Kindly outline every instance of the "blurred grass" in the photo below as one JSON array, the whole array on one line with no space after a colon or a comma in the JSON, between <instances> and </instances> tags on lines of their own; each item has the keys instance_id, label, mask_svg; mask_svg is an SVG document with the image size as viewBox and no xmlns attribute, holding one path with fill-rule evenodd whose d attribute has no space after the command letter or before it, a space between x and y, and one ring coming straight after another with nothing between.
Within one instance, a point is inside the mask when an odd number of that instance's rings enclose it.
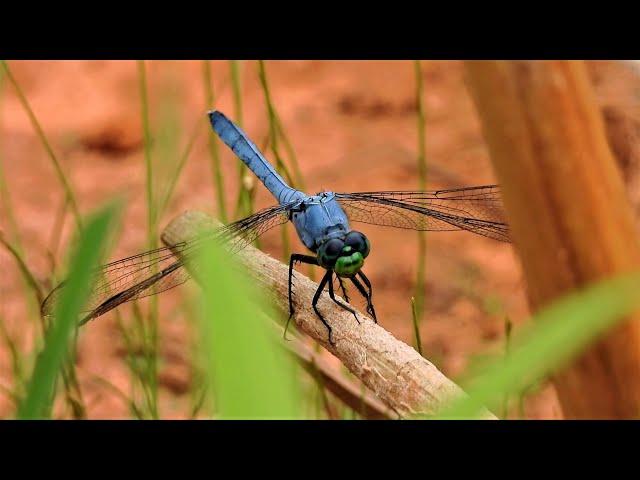
<instances>
[{"instance_id":1,"label":"blurred grass","mask_svg":"<svg viewBox=\"0 0 640 480\"><path fill-rule=\"evenodd\" d=\"M209 129L208 136L208 145L214 184L218 209L218 215L220 220L224 223L228 223L224 185L224 178L220 163L220 157L217 136ZM210 61L202 60L203 78L203 83L205 95L205 99L207 106L207 110L213 110L215 106L215 100L213 88L213 84Z\"/></svg>"},{"instance_id":2,"label":"blurred grass","mask_svg":"<svg viewBox=\"0 0 640 480\"><path fill-rule=\"evenodd\" d=\"M272 102L264 61L258 60L258 74L260 81L267 110L269 130L269 145L271 150L275 157L276 163L275 169L282 175L283 175L288 184L294 188L297 188L295 180L288 169L280 152L279 145L279 132L276 117L275 108ZM288 224L281 225L282 259L287 262L291 254L291 250L289 237Z\"/></svg>"},{"instance_id":3,"label":"blurred grass","mask_svg":"<svg viewBox=\"0 0 640 480\"><path fill-rule=\"evenodd\" d=\"M2 67L7 78L12 85L22 106L27 114L36 133L47 153L54 167L55 172L68 199L78 229L82 231L82 222L75 195L69 181L40 124L20 86L14 77L6 61L0 59L0 66Z\"/></svg>"},{"instance_id":4,"label":"blurred grass","mask_svg":"<svg viewBox=\"0 0 640 480\"><path fill-rule=\"evenodd\" d=\"M64 195L62 203L56 214L54 222L51 231L48 246L48 254L50 262L52 278L55 280L58 267L57 257L62 235L64 225L68 209L68 198Z\"/></svg>"},{"instance_id":5,"label":"blurred grass","mask_svg":"<svg viewBox=\"0 0 640 480\"><path fill-rule=\"evenodd\" d=\"M418 314L416 305L416 301L414 297L412 297L411 300L413 326L416 348L419 354L423 357L422 346L422 342L420 334Z\"/></svg>"},{"instance_id":6,"label":"blurred grass","mask_svg":"<svg viewBox=\"0 0 640 480\"><path fill-rule=\"evenodd\" d=\"M9 238L5 237L4 233L0 230L0 242L15 260L19 268L21 275L21 286L27 300L27 305L29 309L29 318L33 318L38 311L42 295L39 286L35 280L33 275L27 265L24 252L22 245L22 240L16 217L14 207L11 198L9 185L6 178L2 148L4 138L1 136L2 128L0 124L0 203L5 218L7 218L10 231ZM5 74L4 70L0 70L0 107L1 109L4 90L4 86Z\"/></svg>"},{"instance_id":7,"label":"blurred grass","mask_svg":"<svg viewBox=\"0 0 640 480\"><path fill-rule=\"evenodd\" d=\"M504 361L509 363L509 359L511 344L511 336L513 328L513 325L509 317L505 317L504 326ZM501 418L505 419L508 417L509 409L509 395L508 393L504 395Z\"/></svg>"},{"instance_id":8,"label":"blurred grass","mask_svg":"<svg viewBox=\"0 0 640 480\"><path fill-rule=\"evenodd\" d=\"M236 124L243 128L242 88L241 83L240 61L234 60L230 60L229 65L232 89L234 108L234 116ZM245 167L244 163L240 162L241 165Z\"/></svg>"},{"instance_id":9,"label":"blurred grass","mask_svg":"<svg viewBox=\"0 0 640 480\"><path fill-rule=\"evenodd\" d=\"M180 123L176 123L177 112L164 111L158 116L160 124L156 135L151 132L146 66L141 60L137 65L141 117L143 128L147 216L147 238L149 247L155 246L158 222L170 201L183 168L201 130L202 123L197 123L184 151L179 155L173 149L177 142ZM142 403L137 402L135 388L129 396L102 377L94 376L94 380L122 399L135 418L160 418L157 406L157 360L155 368L149 368L150 360L157 359L157 351L153 344L154 337L157 346L157 331L144 320L144 314L137 304L133 304L133 323L128 328L122 318L123 308L115 312L124 341L127 358L133 382L142 384ZM78 337L74 336L66 352L62 356L59 378L65 388L64 395L66 403L75 418L82 418L86 413L75 371L75 342ZM65 215L75 198L66 193L56 218L50 236L50 254L52 268L56 269L55 251L60 240ZM156 197L157 171L156 164L169 164L172 157L177 158L173 172L169 174L169 181L158 202ZM17 384L25 369L30 370L13 339L2 336L9 344L9 350L16 354L13 364L14 380ZM29 396L21 405L20 412L21 418L32 416L34 390L39 394L32 378L29 384ZM60 352L58 342L55 348L51 346L50 334L59 340L61 331L46 334L46 358L58 357ZM299 404L296 409L274 409L275 415L287 417L300 416ZM205 388L194 396L193 412L195 416L203 404ZM20 388L4 392L18 403L25 395L20 393ZM50 415L53 396L48 394L42 416ZM36 374L52 374L40 363L33 369ZM325 400L328 416L331 409L328 394L323 390L321 394ZM231 83L235 90L241 94L238 75ZM36 129L40 124L32 111L30 117ZM282 126L274 125L274 132L283 135ZM294 153L289 143L287 149L289 156ZM20 262L23 266L29 265L22 258ZM32 284L38 287L38 281L33 278ZM53 154L47 142L45 148ZM40 403L38 408L42 407L42 397L40 394ZM236 104L241 106L241 95ZM289 380L290 386L294 376L290 376ZM80 233L80 241L85 237ZM41 140L46 137L39 135ZM276 365L283 366L276 361Z\"/></svg>"},{"instance_id":10,"label":"blurred grass","mask_svg":"<svg viewBox=\"0 0 640 480\"><path fill-rule=\"evenodd\" d=\"M26 382L25 371L27 367L25 359L16 341L7 328L4 315L0 315L0 335L9 352L10 364L10 368L12 375L13 383L13 387L4 387L5 393L8 394L17 407L24 394L26 386Z\"/></svg>"},{"instance_id":11,"label":"blurred grass","mask_svg":"<svg viewBox=\"0 0 640 480\"><path fill-rule=\"evenodd\" d=\"M141 314L136 311L134 317L138 335L137 338L141 345L143 353L141 360L143 364L141 369L134 369L139 375L146 401L147 410L150 417L154 419L159 418L158 401L158 307L158 300L157 296L150 296L149 301L149 310L146 320L147 326ZM138 60L137 67L140 102L140 113L143 132L146 196L147 224L147 249L152 250L158 247L157 229L157 210L154 185L154 164L152 156L153 140L150 128L148 90L145 62ZM153 274L157 272L157 266L152 266L149 273ZM134 303L134 312L137 307Z\"/></svg>"},{"instance_id":12,"label":"blurred grass","mask_svg":"<svg viewBox=\"0 0 640 480\"><path fill-rule=\"evenodd\" d=\"M206 118L198 119L182 150L179 146L182 127L179 108L181 104L182 86L179 81L174 62L166 62L158 75L159 90L156 103L150 105L145 63L138 62L138 71L144 143L147 193L148 231L148 249L157 248L157 228L172 199L187 161L204 126ZM151 296L148 300L149 309L145 312L137 302L133 303L131 310L131 322L122 320L120 312L116 311L117 325L125 345L127 365L132 378L131 393L128 399L129 409L136 418L160 418L159 403L159 372L161 368L159 317L159 297ZM152 128L149 118L152 106L157 124Z\"/></svg>"},{"instance_id":13,"label":"blurred grass","mask_svg":"<svg viewBox=\"0 0 640 480\"><path fill-rule=\"evenodd\" d=\"M8 65L5 61L0 61L4 74L14 88L20 102L28 116L38 138L51 160L62 187L67 203L71 205L78 232L82 232L82 221L72 188L44 132L21 87L12 74ZM45 321L39 313L39 305L42 299L42 293L38 283L29 268L21 244L19 231L15 225L14 232L14 245L4 239L3 245L10 253L15 260L20 270L27 307L29 311L28 317L40 319L43 334L46 329ZM62 370L63 376L65 395L68 405L76 417L83 415L84 409L76 374L76 369L73 359L75 352L75 342L70 353L66 359ZM5 205L9 210L9 216L15 217L12 205L9 201L8 188L3 177L4 189L6 194ZM35 302L30 299L35 297Z\"/></svg>"},{"instance_id":14,"label":"blurred grass","mask_svg":"<svg viewBox=\"0 0 640 480\"><path fill-rule=\"evenodd\" d=\"M14 258L19 265L23 264L20 232L16 221L10 193L4 170L2 115L2 103L4 91L4 70L0 70L0 206L5 217L8 221L12 236L14 240L14 244L10 246L0 230L0 241ZM0 298L0 336L9 353L10 366L13 382L12 388L2 385L1 390L13 403L16 407L24 394L25 380L24 372L25 368L25 361L17 343L7 326L4 314L4 298ZM28 316L31 318L39 305L33 306L32 297L29 293L29 283L30 279L21 268L22 275L20 281L23 295L28 299L26 303L30 310ZM11 252L19 252L18 256Z\"/></svg>"},{"instance_id":15,"label":"blurred grass","mask_svg":"<svg viewBox=\"0 0 640 480\"><path fill-rule=\"evenodd\" d=\"M276 159L276 168L280 174L283 174L290 186L301 190L305 190L304 182L297 163L297 159L289 142L287 141L285 132L273 102L268 80L265 62L261 60L258 63L258 73L268 115L270 146L273 153ZM290 147L286 147L294 174L292 174L280 151L279 146L280 139Z\"/></svg>"},{"instance_id":16,"label":"blurred grass","mask_svg":"<svg viewBox=\"0 0 640 480\"><path fill-rule=\"evenodd\" d=\"M148 248L153 249L157 245L156 228L156 219L153 174L152 149L152 141L149 120L148 89L146 75L146 66L144 61L137 61L137 69L139 86L140 104L140 114L142 123L144 155L147 220L147 232Z\"/></svg>"},{"instance_id":17,"label":"blurred grass","mask_svg":"<svg viewBox=\"0 0 640 480\"><path fill-rule=\"evenodd\" d=\"M235 219L243 218L250 215L254 212L254 198L256 182L254 177L243 162L238 161L238 180L239 188L236 203ZM242 98L242 85L240 67L240 61L229 60L229 68L231 80L234 109L234 120L237 125L244 129Z\"/></svg>"},{"instance_id":18,"label":"blurred grass","mask_svg":"<svg viewBox=\"0 0 640 480\"><path fill-rule=\"evenodd\" d=\"M427 187L426 139L425 132L426 125L424 107L424 85L421 63L418 59L413 62L415 81L415 98L417 109L417 136L418 140L417 144L418 150L417 160L418 166L418 190L425 191ZM423 316L425 307L426 271L426 232L418 231L418 251L415 295L415 311L414 316L419 324Z\"/></svg>"},{"instance_id":19,"label":"blurred grass","mask_svg":"<svg viewBox=\"0 0 640 480\"><path fill-rule=\"evenodd\" d=\"M90 219L85 230L80 237L79 242L73 253L66 287L61 290L60 299L56 304L52 323L46 334L44 349L39 354L27 388L26 395L18 410L18 419L50 418L53 401L55 382L64 360L71 337L76 327L82 308L86 302L92 287L92 270L98 266L103 256L108 233L116 219L119 208L119 204L113 203L100 211Z\"/></svg>"},{"instance_id":20,"label":"blurred grass","mask_svg":"<svg viewBox=\"0 0 640 480\"><path fill-rule=\"evenodd\" d=\"M9 226L11 230L10 233L13 240L18 251L22 252L20 234L13 206L4 168L4 160L2 147L4 139L2 133L2 103L4 96L5 78L5 74L4 70L0 70L0 199L4 214L8 221Z\"/></svg>"},{"instance_id":21,"label":"blurred grass","mask_svg":"<svg viewBox=\"0 0 640 480\"><path fill-rule=\"evenodd\" d=\"M161 219L168 207L175 191L175 189L193 149L198 137L202 131L204 126L208 124L204 118L197 121L182 154L181 154L173 172L169 176L169 182L161 201L158 215Z\"/></svg>"},{"instance_id":22,"label":"blurred grass","mask_svg":"<svg viewBox=\"0 0 640 480\"><path fill-rule=\"evenodd\" d=\"M505 396L520 393L533 383L545 377L560 368L618 321L640 306L640 298L637 294L637 286L640 281L640 274L634 273L599 282L561 299L536 314L529 325L511 339L509 345L510 352L506 362L504 357L471 368L461 386L469 396L453 402L438 418L474 418L483 404L494 411L498 409Z\"/></svg>"},{"instance_id":23,"label":"blurred grass","mask_svg":"<svg viewBox=\"0 0 640 480\"><path fill-rule=\"evenodd\" d=\"M273 334L269 324L270 309L259 291L253 288L251 280L241 271L231 263L229 255L211 240L191 266L197 265L198 277L202 285L203 310L199 320L201 349L205 353L208 382L215 392L217 417L225 419L287 419L300 418L300 397L296 386L294 365L277 343L281 340Z\"/></svg>"},{"instance_id":24,"label":"blurred grass","mask_svg":"<svg viewBox=\"0 0 640 480\"><path fill-rule=\"evenodd\" d=\"M290 186L302 191L306 191L304 180L300 170L295 152L287 136L283 125L278 114L272 98L265 62L259 59L258 64L258 74L268 115L269 134L268 136L270 149L274 156L276 161L276 169L285 179ZM284 261L288 262L291 254L291 250L289 234L289 222L281 225L282 257ZM287 152L289 163L291 167L285 162L280 150L280 141L282 141ZM311 265L307 265L308 276L315 281L315 268Z\"/></svg>"},{"instance_id":25,"label":"blurred grass","mask_svg":"<svg viewBox=\"0 0 640 480\"><path fill-rule=\"evenodd\" d=\"M16 246L13 245L6 240L0 230L0 243L11 255L14 259L23 277L32 293L38 306L41 304L44 298L40 286L33 273L32 273L25 260Z\"/></svg>"}]
</instances>

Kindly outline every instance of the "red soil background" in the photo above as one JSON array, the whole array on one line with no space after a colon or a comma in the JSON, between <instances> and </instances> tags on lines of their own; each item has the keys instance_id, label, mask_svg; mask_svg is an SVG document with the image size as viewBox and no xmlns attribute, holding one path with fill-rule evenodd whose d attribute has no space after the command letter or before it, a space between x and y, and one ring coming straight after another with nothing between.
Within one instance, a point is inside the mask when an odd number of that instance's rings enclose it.
<instances>
[{"instance_id":1,"label":"red soil background","mask_svg":"<svg viewBox=\"0 0 640 480\"><path fill-rule=\"evenodd\" d=\"M293 145L309 192L416 189L418 185L415 80L411 61L271 61L266 63L274 102ZM72 183L82 212L87 213L115 194L124 194L127 200L122 232L111 256L115 259L145 250L146 222L144 157L136 63L132 61L14 61L9 63ZM428 234L426 313L420 324L424 354L452 379L460 375L472 357L502 348L506 315L518 326L528 318L525 287L511 246L464 232L436 232ZM47 254L56 217L63 204L63 195L50 162L11 86L6 82L0 98L0 152L29 266L43 283L51 273L51 262ZM466 89L461 62L422 62L425 95L428 188L443 188L494 183L494 177L473 104ZM403 341L413 344L410 301L416 277L417 235L408 231L361 225L373 245L364 270L373 282L378 316L382 325ZM82 328L79 341L78 373L90 418L129 418L129 411L122 399L94 380L99 375L128 393L130 380L122 341L111 313ZM183 293L180 287L162 295L160 333L161 355L160 384L162 418L186 418L194 379L190 361L191 327L172 308ZM207 122L201 62L191 61L147 61L152 130L157 123L163 96L172 96L178 106L179 123L177 133L181 152L198 122ZM168 210L160 222L160 229L176 215L190 208L217 213L207 144L208 129L202 128ZM31 352L37 324L28 317L17 267L6 251L0 250L0 312L22 351ZM638 101L638 80L631 72L614 62L588 62L601 104L633 115ZM260 145L266 137L268 125L264 99L258 80L256 62L243 62L242 86L245 130ZM561 416L552 387L544 386L526 398L524 412L527 418L557 418ZM216 107L232 118L233 107L227 62L212 62ZM237 190L237 161L226 147L220 147L228 204L233 204ZM0 344L0 384L9 387L12 382L8 348ZM67 217L56 259L61 262L72 231L72 219ZM262 244L264 250L280 257L279 234L267 234ZM0 395L0 417L12 417L15 407L7 397ZM256 205L261 208L274 203L265 189L257 188ZM3 205L0 226L3 232L10 231ZM295 251L305 251L291 233Z\"/></svg>"}]
</instances>

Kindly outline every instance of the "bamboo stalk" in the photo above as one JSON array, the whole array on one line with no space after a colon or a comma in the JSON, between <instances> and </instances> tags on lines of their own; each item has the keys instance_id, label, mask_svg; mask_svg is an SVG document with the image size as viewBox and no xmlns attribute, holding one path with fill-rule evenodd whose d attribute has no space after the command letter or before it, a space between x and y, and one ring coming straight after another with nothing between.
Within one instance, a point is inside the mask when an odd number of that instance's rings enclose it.
<instances>
[{"instance_id":1,"label":"bamboo stalk","mask_svg":"<svg viewBox=\"0 0 640 480\"><path fill-rule=\"evenodd\" d=\"M361 324L357 323L353 316L333 303L326 294L322 295L318 306L332 326L335 345L329 344L326 330L311 308L312 297L318 285L297 271L295 275L296 313L293 320L300 330L308 335L341 360L345 366L369 388L388 407L403 417L415 415L433 416L451 399L464 394L460 388L411 347L396 339L388 332L358 311ZM285 319L288 315L288 266L249 245L238 254L238 258L246 267L252 278L267 295ZM219 224L204 213L192 211L178 216L163 230L162 239L166 245L173 245L192 238L203 231L214 230ZM486 411L485 418L496 418Z\"/></svg>"},{"instance_id":2,"label":"bamboo stalk","mask_svg":"<svg viewBox=\"0 0 640 480\"><path fill-rule=\"evenodd\" d=\"M527 281L529 301L534 311L575 288L596 280L640 268L640 246L622 180L607 142L603 123L583 61L479 61L466 63L469 85L477 107L498 179L511 229L511 235ZM640 316L636 314L614 329L564 371L554 377L554 381L565 416L569 418L635 418L640 411Z\"/></svg>"}]
</instances>

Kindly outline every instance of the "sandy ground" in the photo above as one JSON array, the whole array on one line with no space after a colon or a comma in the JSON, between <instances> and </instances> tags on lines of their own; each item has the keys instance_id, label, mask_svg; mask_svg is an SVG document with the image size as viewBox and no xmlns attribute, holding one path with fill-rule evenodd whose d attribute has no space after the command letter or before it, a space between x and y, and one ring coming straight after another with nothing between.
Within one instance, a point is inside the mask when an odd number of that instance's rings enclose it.
<instances>
[{"instance_id":1,"label":"sandy ground","mask_svg":"<svg viewBox=\"0 0 640 480\"><path fill-rule=\"evenodd\" d=\"M416 118L413 64L409 62L281 61L267 63L273 98L296 152L308 192L414 189L418 186ZM134 62L97 61L41 62L10 62L13 69L78 195L81 212L88 212L115 194L125 194L127 201L123 229L111 257L116 258L145 250L146 223L143 148L136 66ZM501 346L506 315L518 326L528 317L524 286L511 246L463 232L436 232L428 235L426 313L420 326L425 355L454 380L473 357ZM0 151L28 263L42 282L50 276L53 229L64 199L51 164L12 88L6 84L0 99ZM427 155L429 164L428 182L430 189L494 183L490 162L459 62L424 62ZM379 320L397 337L409 343L413 342L410 303L416 275L417 235L412 232L362 225L373 246L365 269L374 286ZM123 345L112 313L84 328L79 339L79 374L90 418L128 418L128 408L118 396L94 380L98 375L127 392L130 387ZM176 289L161 296L161 415L170 419L187 417L193 380L190 364L191 328L174 311L184 289ZM180 122L175 129L181 150L211 105L205 105L201 62L148 62L152 129L161 122L166 97L173 99ZM213 178L206 146L208 131L202 128L177 189L176 194L159 227L187 208L216 212ZM4 249L0 253L0 312L22 349L30 352L35 324L28 317L17 268ZM267 136L267 115L254 61L243 63L244 128L260 146ZM637 97L637 86L609 63L591 64L600 99L622 101ZM546 386L526 399L524 412L528 418L558 418L559 412L553 389ZM212 62L217 108L232 116L233 107L227 62ZM237 161L228 149L221 147L227 202L235 198ZM8 348L0 345L0 384L10 386L12 381ZM71 220L67 217L60 247L52 256L60 263L71 233ZM278 233L265 235L263 249L280 257ZM258 188L256 205L263 208L273 203L266 189ZM0 417L11 416L14 408L9 399L0 395ZM167 157L174 161L178 151L153 156L159 164ZM6 233L11 231L3 208L0 227ZM304 251L291 232L294 250Z\"/></svg>"}]
</instances>

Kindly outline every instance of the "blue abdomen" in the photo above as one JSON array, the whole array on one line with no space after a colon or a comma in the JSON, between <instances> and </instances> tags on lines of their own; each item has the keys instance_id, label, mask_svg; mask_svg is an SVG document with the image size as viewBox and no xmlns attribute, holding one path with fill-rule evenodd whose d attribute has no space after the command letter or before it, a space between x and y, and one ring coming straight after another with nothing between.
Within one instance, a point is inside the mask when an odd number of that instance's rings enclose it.
<instances>
[{"instance_id":1,"label":"blue abdomen","mask_svg":"<svg viewBox=\"0 0 640 480\"><path fill-rule=\"evenodd\" d=\"M209 112L210 121L213 129L219 137L243 162L250 169L281 204L306 197L306 195L290 187L266 159L254 144L243 131L223 114L217 111Z\"/></svg>"}]
</instances>

